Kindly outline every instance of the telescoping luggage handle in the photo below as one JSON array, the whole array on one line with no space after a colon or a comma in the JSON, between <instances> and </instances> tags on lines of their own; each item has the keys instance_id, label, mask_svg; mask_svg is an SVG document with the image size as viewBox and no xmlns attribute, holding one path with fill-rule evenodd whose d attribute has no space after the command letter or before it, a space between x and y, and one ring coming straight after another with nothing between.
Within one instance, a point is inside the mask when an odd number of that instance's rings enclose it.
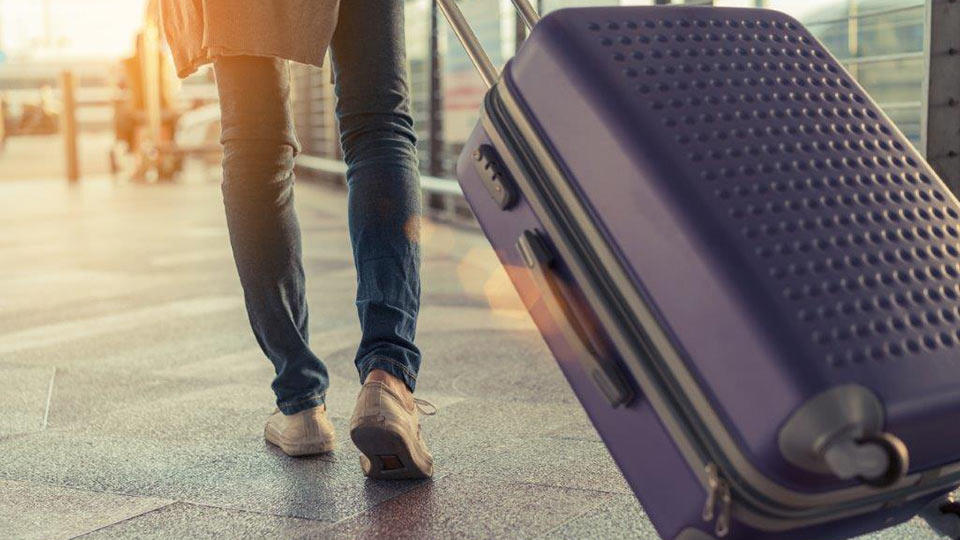
<instances>
[{"instance_id":1,"label":"telescoping luggage handle","mask_svg":"<svg viewBox=\"0 0 960 540\"><path fill-rule=\"evenodd\" d=\"M525 231L521 236L517 245L529 269L538 289L543 292L543 299L566 343L576 351L576 356L585 371L612 407L626 405L632 401L634 392L613 358L599 352L586 328L586 320L577 315L577 308L573 306L549 268L554 260L548 247L542 244L538 234L532 231ZM454 0L436 0L444 15L458 37L488 88L495 84L500 76ZM508 209L516 196L497 179L503 175L496 166L497 160L491 159L482 146L474 155L479 165L478 169L483 177L490 173L488 189L503 209ZM532 29L540 18L528 0L512 0L527 27Z\"/></svg>"},{"instance_id":2,"label":"telescoping luggage handle","mask_svg":"<svg viewBox=\"0 0 960 540\"><path fill-rule=\"evenodd\" d=\"M471 60L479 71L484 82L488 88L493 86L498 78L498 73L466 19L454 0L436 0L445 17L459 39ZM531 29L539 20L539 16L528 0L511 0L520 14L527 28Z\"/></svg>"}]
</instances>

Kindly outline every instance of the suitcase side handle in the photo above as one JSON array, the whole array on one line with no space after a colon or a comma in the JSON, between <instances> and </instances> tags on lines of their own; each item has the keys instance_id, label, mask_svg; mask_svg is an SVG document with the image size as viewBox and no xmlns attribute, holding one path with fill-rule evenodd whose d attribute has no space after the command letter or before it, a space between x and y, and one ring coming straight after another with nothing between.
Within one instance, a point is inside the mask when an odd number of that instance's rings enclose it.
<instances>
[{"instance_id":1,"label":"suitcase side handle","mask_svg":"<svg viewBox=\"0 0 960 540\"><path fill-rule=\"evenodd\" d=\"M490 60L482 45L458 6L455 0L435 0L472 61L479 72L488 89L495 84L499 76L496 69ZM528 0L511 0L529 30L539 21L539 16Z\"/></svg>"},{"instance_id":2,"label":"suitcase side handle","mask_svg":"<svg viewBox=\"0 0 960 540\"><path fill-rule=\"evenodd\" d=\"M556 278L550 268L555 257L536 231L526 230L521 235L517 242L518 249L533 278L554 321L568 345L576 350L576 355L581 365L613 408L628 404L633 398L634 392L614 359L598 353L597 349L586 330L589 326L584 321Z\"/></svg>"}]
</instances>

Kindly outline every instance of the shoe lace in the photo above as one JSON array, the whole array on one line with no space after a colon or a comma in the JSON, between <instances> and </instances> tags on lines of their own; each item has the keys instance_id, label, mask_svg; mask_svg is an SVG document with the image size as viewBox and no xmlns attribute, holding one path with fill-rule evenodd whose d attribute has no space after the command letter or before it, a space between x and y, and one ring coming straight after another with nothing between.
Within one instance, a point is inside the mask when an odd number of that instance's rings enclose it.
<instances>
[{"instance_id":1,"label":"shoe lace","mask_svg":"<svg viewBox=\"0 0 960 540\"><path fill-rule=\"evenodd\" d=\"M426 400L418 398L414 398L414 402L417 408L420 413L426 416L432 416L437 413L438 409L435 405Z\"/></svg>"}]
</instances>

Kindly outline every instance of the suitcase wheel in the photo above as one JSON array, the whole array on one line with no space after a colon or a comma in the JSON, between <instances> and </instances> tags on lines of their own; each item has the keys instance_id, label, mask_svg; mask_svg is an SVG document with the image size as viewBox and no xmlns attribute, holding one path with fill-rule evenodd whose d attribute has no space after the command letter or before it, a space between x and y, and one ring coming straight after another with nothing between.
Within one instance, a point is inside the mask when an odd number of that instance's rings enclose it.
<instances>
[{"instance_id":1,"label":"suitcase wheel","mask_svg":"<svg viewBox=\"0 0 960 540\"><path fill-rule=\"evenodd\" d=\"M787 461L807 471L831 475L843 480L855 479L865 484L880 487L892 486L904 477L909 467L909 453L905 444L894 435L883 431L884 422L883 405L875 394L863 386L851 384L836 387L820 394L809 400L796 410L780 430L779 443L781 453Z\"/></svg>"},{"instance_id":2,"label":"suitcase wheel","mask_svg":"<svg viewBox=\"0 0 960 540\"><path fill-rule=\"evenodd\" d=\"M953 539L960 540L960 502L954 500L953 495L946 495L935 500L920 512L920 517L926 521L934 531L945 537Z\"/></svg>"},{"instance_id":3,"label":"suitcase wheel","mask_svg":"<svg viewBox=\"0 0 960 540\"><path fill-rule=\"evenodd\" d=\"M887 454L888 462L885 472L878 476L869 477L859 476L859 480L868 485L879 487L887 487L893 485L905 476L909 467L909 454L907 448L900 439L889 433L879 433L863 436L856 441L859 446L877 446Z\"/></svg>"}]
</instances>

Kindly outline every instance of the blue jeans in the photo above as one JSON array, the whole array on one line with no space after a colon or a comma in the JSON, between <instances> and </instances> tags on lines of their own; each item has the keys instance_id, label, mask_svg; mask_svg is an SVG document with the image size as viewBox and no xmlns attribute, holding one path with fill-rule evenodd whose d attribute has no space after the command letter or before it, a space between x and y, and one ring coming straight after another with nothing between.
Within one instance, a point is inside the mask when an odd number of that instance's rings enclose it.
<instances>
[{"instance_id":1,"label":"blue jeans","mask_svg":"<svg viewBox=\"0 0 960 540\"><path fill-rule=\"evenodd\" d=\"M358 285L356 303L363 335L354 361L362 382L372 369L386 370L414 389L422 355L413 342L420 301L420 260L419 237L421 209L416 141L409 105L403 30L403 0L352 0L342 3L332 48L342 149L347 166L348 218ZM291 111L289 69L285 61L272 58L236 56L218 58L214 64L222 112L223 194L231 243L245 298L248 316L259 345L275 366L276 376L272 384L280 410L287 415L322 404L329 383L327 369L308 345L308 318L300 230L294 206L294 159L300 149L295 133Z\"/></svg>"}]
</instances>

